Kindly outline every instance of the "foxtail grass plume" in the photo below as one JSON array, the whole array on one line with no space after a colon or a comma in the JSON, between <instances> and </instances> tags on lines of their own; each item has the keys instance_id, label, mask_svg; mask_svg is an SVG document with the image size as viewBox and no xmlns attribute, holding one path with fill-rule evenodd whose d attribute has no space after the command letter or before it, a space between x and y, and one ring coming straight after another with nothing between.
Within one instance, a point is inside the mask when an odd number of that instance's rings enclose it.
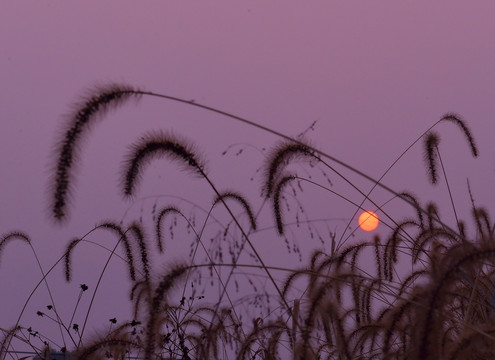
<instances>
[{"instance_id":1,"label":"foxtail grass plume","mask_svg":"<svg viewBox=\"0 0 495 360\"><path fill-rule=\"evenodd\" d=\"M51 184L51 214L56 221L61 222L67 218L67 203L70 196L74 181L74 169L78 160L83 140L98 119L99 120L107 112L120 106L131 99L139 99L141 95L138 89L125 85L110 84L102 87L97 87L89 92L81 101L75 104L73 112L69 115L66 121L65 127L56 145L55 154L57 157L57 161L52 171L53 177Z\"/></svg>"},{"instance_id":2,"label":"foxtail grass plume","mask_svg":"<svg viewBox=\"0 0 495 360\"><path fill-rule=\"evenodd\" d=\"M308 158L311 160L319 160L318 157L310 147L302 143L282 142L279 146L275 147L270 153L267 160L265 168L265 191L266 197L272 196L275 189L276 183L285 167L292 159L299 158Z\"/></svg>"},{"instance_id":3,"label":"foxtail grass plume","mask_svg":"<svg viewBox=\"0 0 495 360\"><path fill-rule=\"evenodd\" d=\"M51 211L53 218L57 221L63 221L67 216L67 203L70 196L74 180L74 171L81 149L82 141L96 121L109 111L118 107L130 99L139 99L141 95L138 90L130 86L124 85L111 84L105 86L97 87L89 92L81 101L74 105L74 109L66 121L65 127L56 145L55 154L57 157L57 162L53 170L53 174L51 194Z\"/></svg>"},{"instance_id":4,"label":"foxtail grass plume","mask_svg":"<svg viewBox=\"0 0 495 360\"><path fill-rule=\"evenodd\" d=\"M162 219L169 213L182 214L180 210L175 207L171 206L170 206L161 210L157 216L155 225L157 241L157 246L160 253L163 253L164 250L163 239L162 231L161 226Z\"/></svg>"},{"instance_id":5,"label":"foxtail grass plume","mask_svg":"<svg viewBox=\"0 0 495 360\"><path fill-rule=\"evenodd\" d=\"M1 258L2 251L7 243L13 240L14 239L18 239L26 242L29 244L31 243L29 237L24 232L18 231L14 231L2 236L0 240L0 256Z\"/></svg>"},{"instance_id":6,"label":"foxtail grass plume","mask_svg":"<svg viewBox=\"0 0 495 360\"><path fill-rule=\"evenodd\" d=\"M129 227L127 232L133 235L136 239L139 247L140 257L141 257L142 269L144 273L146 283L150 281L150 267L147 247L145 234L143 229L141 225L137 222L133 222Z\"/></svg>"},{"instance_id":7,"label":"foxtail grass plume","mask_svg":"<svg viewBox=\"0 0 495 360\"><path fill-rule=\"evenodd\" d=\"M223 193L222 193L218 196L215 199L213 205L214 206L218 203L225 200L230 199L235 200L241 204L241 206L245 209L246 213L248 216L250 221L251 227L255 231L257 227L255 218L251 207L248 202L243 196L236 192L232 191L228 191Z\"/></svg>"},{"instance_id":8,"label":"foxtail grass plume","mask_svg":"<svg viewBox=\"0 0 495 360\"><path fill-rule=\"evenodd\" d=\"M97 229L107 229L113 232L118 236L119 242L121 242L124 247L129 274L130 279L134 282L136 277L135 272L133 256L130 244L128 238L126 234L120 226L112 222L108 221L102 223L94 228ZM70 282L72 275L71 265L72 263L72 253L75 247L78 243L83 240L79 238L74 238L68 245L64 254L65 274L66 281Z\"/></svg>"},{"instance_id":9,"label":"foxtail grass plume","mask_svg":"<svg viewBox=\"0 0 495 360\"><path fill-rule=\"evenodd\" d=\"M180 163L184 168L205 177L204 164L195 153L193 146L178 137L161 131L151 132L146 134L136 143L132 147L124 162L123 191L125 196L132 196L142 175L144 166L153 160L163 156Z\"/></svg>"},{"instance_id":10,"label":"foxtail grass plume","mask_svg":"<svg viewBox=\"0 0 495 360\"><path fill-rule=\"evenodd\" d=\"M163 310L163 304L168 292L181 277L185 274L187 267L182 265L174 267L162 277L162 279L158 284L154 291L154 295L150 301L150 311L146 327L146 336L145 351L144 353L145 359L151 359L155 350L157 343L160 339L158 337L159 331L157 331L158 320Z\"/></svg>"},{"instance_id":11,"label":"foxtail grass plume","mask_svg":"<svg viewBox=\"0 0 495 360\"><path fill-rule=\"evenodd\" d=\"M459 127L460 127L467 140L471 150L473 157L477 157L479 153L477 146L469 128L466 123L458 114L452 113L446 113L441 119L441 121L449 121L454 123Z\"/></svg>"},{"instance_id":12,"label":"foxtail grass plume","mask_svg":"<svg viewBox=\"0 0 495 360\"><path fill-rule=\"evenodd\" d=\"M427 166L427 168L429 179L432 184L436 184L438 180L437 168L438 166L437 161L438 163L438 145L440 140L439 135L435 132L430 132L425 136L424 147L425 155L424 155Z\"/></svg>"},{"instance_id":13,"label":"foxtail grass plume","mask_svg":"<svg viewBox=\"0 0 495 360\"><path fill-rule=\"evenodd\" d=\"M277 228L279 234L282 235L284 234L284 226L283 222L282 215L281 199L283 190L291 181L296 180L296 177L292 175L288 175L283 177L278 182L273 193L273 207Z\"/></svg>"}]
</instances>

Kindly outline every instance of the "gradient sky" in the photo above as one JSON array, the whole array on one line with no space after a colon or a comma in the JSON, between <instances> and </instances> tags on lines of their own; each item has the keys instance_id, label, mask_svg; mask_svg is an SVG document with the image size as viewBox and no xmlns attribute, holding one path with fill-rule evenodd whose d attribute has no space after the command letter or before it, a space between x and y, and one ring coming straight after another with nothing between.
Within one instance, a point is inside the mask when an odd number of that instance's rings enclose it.
<instances>
[{"instance_id":1,"label":"gradient sky","mask_svg":"<svg viewBox=\"0 0 495 360\"><path fill-rule=\"evenodd\" d=\"M260 179L248 181L262 163L261 149L274 145L278 138L229 119L180 104L149 98L115 111L96 126L82 149L70 221L62 227L51 223L47 214L49 173L54 161L52 150L71 106L88 87L109 82L122 82L152 91L189 99L239 115L295 137L316 121L314 128L306 133L311 144L371 175L377 179L405 148L446 112L457 112L469 123L480 150L480 159L473 160L459 130L450 124L440 124L441 149L461 217L470 220L466 180L468 176L478 205L492 206L494 202L495 152L493 147L495 103L495 30L493 1L443 1L303 2L289 0L237 2L225 1L191 2L154 1L143 4L134 1L36 2L2 1L0 7L0 231L22 230L29 234L45 269L52 265L72 237L83 235L102 219L120 220L130 206L129 221L148 209L151 203L123 201L117 185L121 162L127 146L148 130L167 129L190 139L207 158L209 173L220 188L240 189L259 208ZM0 327L12 327L22 304L40 277L32 255L24 244L13 244L4 250L0 259ZM415 146L382 181L398 191L410 190L419 195L424 205L430 199L437 201L445 220L452 216L444 183L433 189L426 180L421 146ZM213 197L203 181L189 178L168 163L149 167L137 198L158 194L172 194L192 198L194 202L208 208ZM53 287L58 298L67 296L69 305L76 301L78 284L85 281L95 247L76 257L74 284ZM317 216L350 219L355 209L320 193L316 202ZM285 246L282 241L271 234L265 252ZM362 199L345 187L337 189L357 201ZM353 176L353 182L368 190L370 183ZM230 144L241 144L222 158L221 154ZM390 197L377 191L377 202L384 202ZM61 280L61 267L51 281L57 285ZM46 293L40 292L40 305L49 303ZM336 221L332 226L341 233L345 223ZM102 306L111 306L109 296L103 294ZM390 210L400 212L405 208L391 204ZM35 307L22 323L28 325ZM94 260L100 267L105 256ZM411 216L407 210L396 217ZM235 150L246 149L236 157Z\"/></svg>"}]
</instances>

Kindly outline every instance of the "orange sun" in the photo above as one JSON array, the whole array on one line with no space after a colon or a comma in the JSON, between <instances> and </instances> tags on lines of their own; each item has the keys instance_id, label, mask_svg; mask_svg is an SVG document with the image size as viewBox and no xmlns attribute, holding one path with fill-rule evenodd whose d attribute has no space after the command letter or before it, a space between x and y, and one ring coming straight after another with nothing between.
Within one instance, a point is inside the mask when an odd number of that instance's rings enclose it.
<instances>
[{"instance_id":1,"label":"orange sun","mask_svg":"<svg viewBox=\"0 0 495 360\"><path fill-rule=\"evenodd\" d=\"M378 227L379 221L377 214L371 211L364 211L359 217L358 223L362 230L367 231L372 231Z\"/></svg>"}]
</instances>

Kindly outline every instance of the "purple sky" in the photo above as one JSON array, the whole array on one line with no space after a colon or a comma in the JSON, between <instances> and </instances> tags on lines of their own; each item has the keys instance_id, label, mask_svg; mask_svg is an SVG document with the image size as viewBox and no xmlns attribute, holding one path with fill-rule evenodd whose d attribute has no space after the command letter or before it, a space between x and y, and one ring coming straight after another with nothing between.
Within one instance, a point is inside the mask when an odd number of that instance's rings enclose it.
<instances>
[{"instance_id":1,"label":"purple sky","mask_svg":"<svg viewBox=\"0 0 495 360\"><path fill-rule=\"evenodd\" d=\"M456 112L467 120L482 154L476 161L470 158L469 149L458 129L448 123L437 127L443 141L440 146L461 217L470 220L466 180L468 176L478 205L494 204L495 151L493 147L495 82L494 2L485 0L467 4L461 1L369 2L304 2L292 1L252 1L240 4L229 1L193 2L150 2L143 6L134 1L69 3L3 1L0 6L0 185L0 231L22 230L29 234L45 269L52 265L72 237L82 235L103 219L120 220L132 202L122 200L117 184L122 160L128 146L147 130L166 129L191 139L206 157L210 176L220 187L242 190L258 209L262 201L258 197L261 180L248 181L264 159L257 149L272 147L278 138L226 118L183 105L147 98L112 113L95 127L83 146L70 220L64 227L54 226L47 217L48 182L55 140L71 104L91 85L121 81L151 91L181 97L237 114L294 137L316 122L314 130L306 133L313 145L377 178L416 137L447 112ZM27 247L19 243L5 248L0 261L0 302L2 310L0 327L12 327L22 305L40 276ZM166 193L185 197L208 209L213 197L204 180L190 179L167 161L149 166L137 198ZM423 203L430 199L438 202L445 220L452 216L444 183L433 189L426 180L421 146L415 146L385 178L383 182L399 191L408 189L419 195ZM75 258L75 281L60 287L62 268L51 279L58 298L67 296L70 310L76 299L78 283L94 281L87 268L101 265L105 258L95 247L86 246ZM315 196L312 216L351 219L355 209L326 193L322 194L309 189L308 193ZM154 203L136 201L125 221L133 220ZM262 249L266 253L285 246L272 233ZM333 177L335 189L359 202L361 198ZM389 210L399 217L412 215L401 204L391 203ZM111 282L105 287L126 296L127 288ZM114 299L102 293L101 307L112 308ZM375 200L381 204L391 197L377 190ZM353 176L353 181L367 191L371 184ZM220 155L230 144L243 143L224 157ZM43 290L38 297L41 306L50 303ZM342 233L345 223L336 221L331 228ZM28 325L35 307L22 323ZM244 147L244 154L236 157L234 153Z\"/></svg>"}]
</instances>

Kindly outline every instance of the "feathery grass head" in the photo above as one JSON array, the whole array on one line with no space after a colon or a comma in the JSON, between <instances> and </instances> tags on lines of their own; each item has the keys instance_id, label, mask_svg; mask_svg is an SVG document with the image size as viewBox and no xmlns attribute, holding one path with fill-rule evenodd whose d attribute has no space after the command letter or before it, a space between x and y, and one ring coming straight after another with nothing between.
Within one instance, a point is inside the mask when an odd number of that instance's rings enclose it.
<instances>
[{"instance_id":1,"label":"feathery grass head","mask_svg":"<svg viewBox=\"0 0 495 360\"><path fill-rule=\"evenodd\" d=\"M488 211L482 207L473 208L472 212L477 228L479 234L481 239L485 241L493 241L494 239L495 226L492 223Z\"/></svg>"},{"instance_id":2,"label":"feathery grass head","mask_svg":"<svg viewBox=\"0 0 495 360\"><path fill-rule=\"evenodd\" d=\"M136 239L138 243L143 270L145 277L145 281L149 283L150 277L150 267L149 263L147 246L146 241L145 234L141 225L137 222L133 222L128 228L128 232L133 235Z\"/></svg>"},{"instance_id":3,"label":"feathery grass head","mask_svg":"<svg viewBox=\"0 0 495 360\"><path fill-rule=\"evenodd\" d=\"M214 206L219 202L226 201L224 200L231 199L235 200L240 203L245 210L249 218L251 224L251 228L255 231L257 226L256 224L256 220L253 213L252 209L248 202L243 196L236 192L232 191L227 191L220 194L215 199L213 205Z\"/></svg>"},{"instance_id":4,"label":"feathery grass head","mask_svg":"<svg viewBox=\"0 0 495 360\"><path fill-rule=\"evenodd\" d=\"M440 140L438 133L431 131L425 135L424 144L425 159L427 166L429 178L432 184L436 184L438 180L437 167L439 159L438 147ZM446 113L439 121L445 121L452 122L455 124L461 129L467 140L473 157L478 157L479 152L471 132L466 123L459 115L452 113Z\"/></svg>"},{"instance_id":5,"label":"feathery grass head","mask_svg":"<svg viewBox=\"0 0 495 360\"><path fill-rule=\"evenodd\" d=\"M74 111L69 115L63 131L56 145L55 152L57 159L56 164L52 170L53 178L51 181L51 214L56 221L63 221L67 216L67 205L73 184L74 180L74 169L79 156L82 141L96 121L101 118L104 114L110 110L118 107L132 98L136 99L140 97L140 91L134 88L126 85L109 84L111 85L98 87L92 90L79 102L74 107Z\"/></svg>"},{"instance_id":6,"label":"feathery grass head","mask_svg":"<svg viewBox=\"0 0 495 360\"><path fill-rule=\"evenodd\" d=\"M280 202L282 194L284 187L292 181L296 179L296 177L292 175L288 175L281 178L277 183L274 190L273 195L273 206L274 212L278 233L283 236L284 232L284 226L282 216L282 210Z\"/></svg>"},{"instance_id":7,"label":"feathery grass head","mask_svg":"<svg viewBox=\"0 0 495 360\"><path fill-rule=\"evenodd\" d=\"M28 236L24 233L20 231L14 231L2 236L0 239L0 258L3 249L7 243L16 238L26 242L30 245L30 240Z\"/></svg>"},{"instance_id":8,"label":"feathery grass head","mask_svg":"<svg viewBox=\"0 0 495 360\"><path fill-rule=\"evenodd\" d=\"M144 166L159 157L164 156L181 163L185 169L193 171L201 176L205 176L205 166L194 150L192 145L181 139L168 133L158 131L145 134L138 142L133 145L124 163L123 189L125 196L132 196L142 175Z\"/></svg>"},{"instance_id":9,"label":"feathery grass head","mask_svg":"<svg viewBox=\"0 0 495 360\"><path fill-rule=\"evenodd\" d=\"M65 276L66 282L70 282L72 277L71 264L71 257L72 251L75 247L81 240L78 238L74 238L69 244L65 252L64 258Z\"/></svg>"},{"instance_id":10,"label":"feathery grass head","mask_svg":"<svg viewBox=\"0 0 495 360\"><path fill-rule=\"evenodd\" d=\"M457 114L451 113L447 113L440 119L443 121L449 121L454 123L460 127L467 140L471 150L473 157L477 157L479 153L475 142L470 130L467 125L465 121Z\"/></svg>"},{"instance_id":11,"label":"feathery grass head","mask_svg":"<svg viewBox=\"0 0 495 360\"><path fill-rule=\"evenodd\" d=\"M265 174L266 178L265 185L265 192L267 197L273 196L277 180L281 175L284 168L288 163L291 160L295 158L306 158L319 160L316 154L312 151L310 147L302 143L286 142L282 142L279 146L275 147L269 154L265 168Z\"/></svg>"},{"instance_id":12,"label":"feathery grass head","mask_svg":"<svg viewBox=\"0 0 495 360\"><path fill-rule=\"evenodd\" d=\"M104 222L99 226L103 228L108 229L116 233L119 237L119 241L121 241L125 251L128 267L130 279L133 281L137 278L135 276L135 272L134 261L132 251L129 240L126 233L119 225L109 221L106 222Z\"/></svg>"},{"instance_id":13,"label":"feathery grass head","mask_svg":"<svg viewBox=\"0 0 495 360\"><path fill-rule=\"evenodd\" d=\"M181 214L180 210L172 206L168 206L170 207L163 208L159 213L156 219L155 225L157 240L157 246L160 253L163 253L164 249L163 242L163 238L161 226L162 219L169 213Z\"/></svg>"},{"instance_id":14,"label":"feathery grass head","mask_svg":"<svg viewBox=\"0 0 495 360\"><path fill-rule=\"evenodd\" d=\"M415 208L417 217L421 226L422 228L423 226L423 220L424 222L423 216L422 209L419 202L415 196L412 193L408 192L401 192L400 195L403 198L409 201L414 207Z\"/></svg>"},{"instance_id":15,"label":"feathery grass head","mask_svg":"<svg viewBox=\"0 0 495 360\"><path fill-rule=\"evenodd\" d=\"M158 319L162 309L161 305L166 297L168 291L172 288L179 278L180 278L185 274L187 267L183 265L172 267L172 270L166 273L156 287L150 305L150 311L146 329L145 359L151 359L157 342L159 333L156 328L158 324Z\"/></svg>"},{"instance_id":16,"label":"feathery grass head","mask_svg":"<svg viewBox=\"0 0 495 360\"><path fill-rule=\"evenodd\" d=\"M426 136L424 142L424 149L425 155L424 155L427 167L429 179L432 184L436 184L438 180L437 168L438 166L437 162L438 160L438 153L437 153L439 141L440 141L439 135L435 132L429 132Z\"/></svg>"},{"instance_id":17,"label":"feathery grass head","mask_svg":"<svg viewBox=\"0 0 495 360\"><path fill-rule=\"evenodd\" d=\"M135 280L135 273L134 262L131 247L128 239L126 234L120 226L110 221L106 221L95 227L95 229L107 229L115 233L119 238L119 242L121 242L124 247L127 262L128 266L130 279L133 281ZM65 252L64 257L64 261L65 277L67 282L71 282L72 272L71 268L72 260L72 253L76 245L77 245L83 240L79 238L74 238L68 245Z\"/></svg>"}]
</instances>

